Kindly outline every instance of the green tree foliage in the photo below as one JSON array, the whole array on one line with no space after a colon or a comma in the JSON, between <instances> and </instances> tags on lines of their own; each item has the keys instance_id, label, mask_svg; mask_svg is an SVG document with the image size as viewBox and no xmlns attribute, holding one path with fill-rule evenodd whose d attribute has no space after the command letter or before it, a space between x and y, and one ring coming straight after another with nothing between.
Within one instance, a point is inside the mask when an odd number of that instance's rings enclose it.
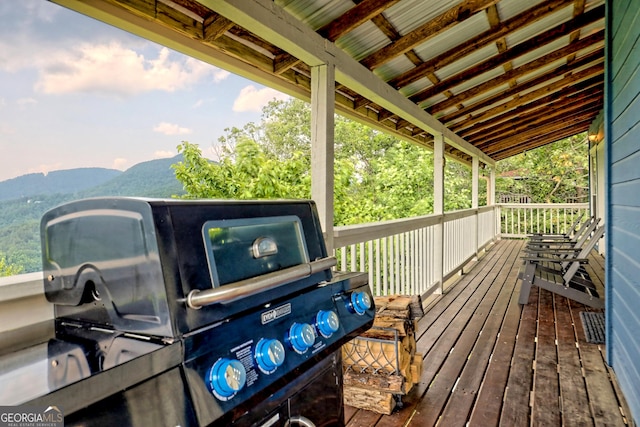
<instances>
[{"instance_id":1,"label":"green tree foliage","mask_svg":"<svg viewBox=\"0 0 640 427\"><path fill-rule=\"evenodd\" d=\"M14 264L9 263L4 255L0 254L0 277L16 275L22 273L22 267Z\"/></svg>"},{"instance_id":2,"label":"green tree foliage","mask_svg":"<svg viewBox=\"0 0 640 427\"><path fill-rule=\"evenodd\" d=\"M251 199L286 198L311 198L310 151L311 144L310 125L311 117L309 105L297 100L271 102L264 108L260 124L250 123L241 128L226 129L226 135L220 138L219 162L215 163L203 158L199 146L185 142L178 146L185 160L174 165L176 175L191 198L220 198ZM335 184L334 217L336 225L346 225L429 214L433 209L433 165L432 152L340 116L335 116ZM470 168L455 162L447 162L446 177L448 192L445 209L452 210L471 207Z\"/></svg>"},{"instance_id":3,"label":"green tree foliage","mask_svg":"<svg viewBox=\"0 0 640 427\"><path fill-rule=\"evenodd\" d=\"M500 178L496 181L496 194L517 194L530 196L533 203L557 203L584 202L588 201L589 172L588 165L588 141L585 133L583 133L498 162L497 167L497 173Z\"/></svg>"}]
</instances>

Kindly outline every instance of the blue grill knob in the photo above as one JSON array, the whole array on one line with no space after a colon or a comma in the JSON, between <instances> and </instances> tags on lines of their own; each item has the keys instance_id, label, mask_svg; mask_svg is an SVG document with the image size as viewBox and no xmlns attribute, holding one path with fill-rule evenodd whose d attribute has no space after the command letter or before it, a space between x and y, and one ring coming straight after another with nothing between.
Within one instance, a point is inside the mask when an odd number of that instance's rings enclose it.
<instances>
[{"instance_id":1,"label":"blue grill knob","mask_svg":"<svg viewBox=\"0 0 640 427\"><path fill-rule=\"evenodd\" d=\"M352 292L350 299L350 307L352 311L362 316L368 310L372 307L372 302L370 297L368 293L364 292Z\"/></svg>"},{"instance_id":2,"label":"blue grill knob","mask_svg":"<svg viewBox=\"0 0 640 427\"><path fill-rule=\"evenodd\" d=\"M338 331L340 323L338 315L332 310L326 311L321 309L316 316L316 326L319 332L324 338L328 338L334 333Z\"/></svg>"},{"instance_id":3,"label":"blue grill knob","mask_svg":"<svg viewBox=\"0 0 640 427\"><path fill-rule=\"evenodd\" d=\"M282 365L285 359L285 349L282 343L276 339L267 339L263 338L257 343L255 351L255 358L258 365L261 370L268 374L273 373L278 367Z\"/></svg>"},{"instance_id":4,"label":"blue grill knob","mask_svg":"<svg viewBox=\"0 0 640 427\"><path fill-rule=\"evenodd\" d=\"M207 382L210 390L219 397L225 400L234 396L237 392L243 388L246 382L246 372L245 368L241 362L235 359L220 358L210 369L207 376Z\"/></svg>"},{"instance_id":5,"label":"blue grill knob","mask_svg":"<svg viewBox=\"0 0 640 427\"><path fill-rule=\"evenodd\" d=\"M288 342L295 351L299 353L304 353L314 344L315 340L315 334L314 330L312 326L306 323L294 323L289 330Z\"/></svg>"}]
</instances>

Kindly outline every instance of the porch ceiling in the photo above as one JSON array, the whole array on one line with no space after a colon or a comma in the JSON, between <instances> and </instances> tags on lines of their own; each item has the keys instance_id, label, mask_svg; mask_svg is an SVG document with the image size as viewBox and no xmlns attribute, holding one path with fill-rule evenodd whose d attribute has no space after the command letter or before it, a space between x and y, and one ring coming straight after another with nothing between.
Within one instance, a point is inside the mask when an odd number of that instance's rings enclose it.
<instances>
[{"instance_id":1,"label":"porch ceiling","mask_svg":"<svg viewBox=\"0 0 640 427\"><path fill-rule=\"evenodd\" d=\"M447 153L468 163L472 153L489 163L586 131L603 106L604 88L604 0L273 0L52 0L61 4L290 94L308 99L310 95L310 69L328 57L336 66L336 107L341 113L402 136L424 146L432 147L433 133L440 132L445 135Z\"/></svg>"}]
</instances>

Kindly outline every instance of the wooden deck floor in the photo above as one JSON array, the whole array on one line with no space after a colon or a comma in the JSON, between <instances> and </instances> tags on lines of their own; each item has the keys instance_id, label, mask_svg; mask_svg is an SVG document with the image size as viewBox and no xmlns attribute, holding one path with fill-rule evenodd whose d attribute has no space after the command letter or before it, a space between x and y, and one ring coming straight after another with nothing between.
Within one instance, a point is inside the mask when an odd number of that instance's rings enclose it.
<instances>
[{"instance_id":1,"label":"wooden deck floor","mask_svg":"<svg viewBox=\"0 0 640 427\"><path fill-rule=\"evenodd\" d=\"M587 344L579 312L591 309L533 286L528 305L522 307L517 303L520 285L517 278L523 241L503 240L494 244L472 269L440 296L429 301L416 333L418 352L425 355L421 380L402 400L404 406L388 416L350 407L345 409L345 421L348 427L393 426L530 426L594 426L607 425L622 426L630 422L625 417L623 400L605 362L605 345ZM595 282L603 283L604 260L596 254L590 261L590 274Z\"/></svg>"}]
</instances>

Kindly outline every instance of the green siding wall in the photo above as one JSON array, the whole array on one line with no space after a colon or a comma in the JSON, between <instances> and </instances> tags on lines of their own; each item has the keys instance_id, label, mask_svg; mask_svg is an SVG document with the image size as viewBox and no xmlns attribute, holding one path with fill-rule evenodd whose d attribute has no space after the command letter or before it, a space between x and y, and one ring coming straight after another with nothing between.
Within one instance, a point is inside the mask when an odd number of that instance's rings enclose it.
<instances>
[{"instance_id":1,"label":"green siding wall","mask_svg":"<svg viewBox=\"0 0 640 427\"><path fill-rule=\"evenodd\" d=\"M608 360L616 375L631 410L634 420L640 420L640 105L640 0L609 0L607 4L607 78L605 115L608 165L607 176L608 203L607 234L607 292L606 296L607 340L607 350Z\"/></svg>"}]
</instances>

